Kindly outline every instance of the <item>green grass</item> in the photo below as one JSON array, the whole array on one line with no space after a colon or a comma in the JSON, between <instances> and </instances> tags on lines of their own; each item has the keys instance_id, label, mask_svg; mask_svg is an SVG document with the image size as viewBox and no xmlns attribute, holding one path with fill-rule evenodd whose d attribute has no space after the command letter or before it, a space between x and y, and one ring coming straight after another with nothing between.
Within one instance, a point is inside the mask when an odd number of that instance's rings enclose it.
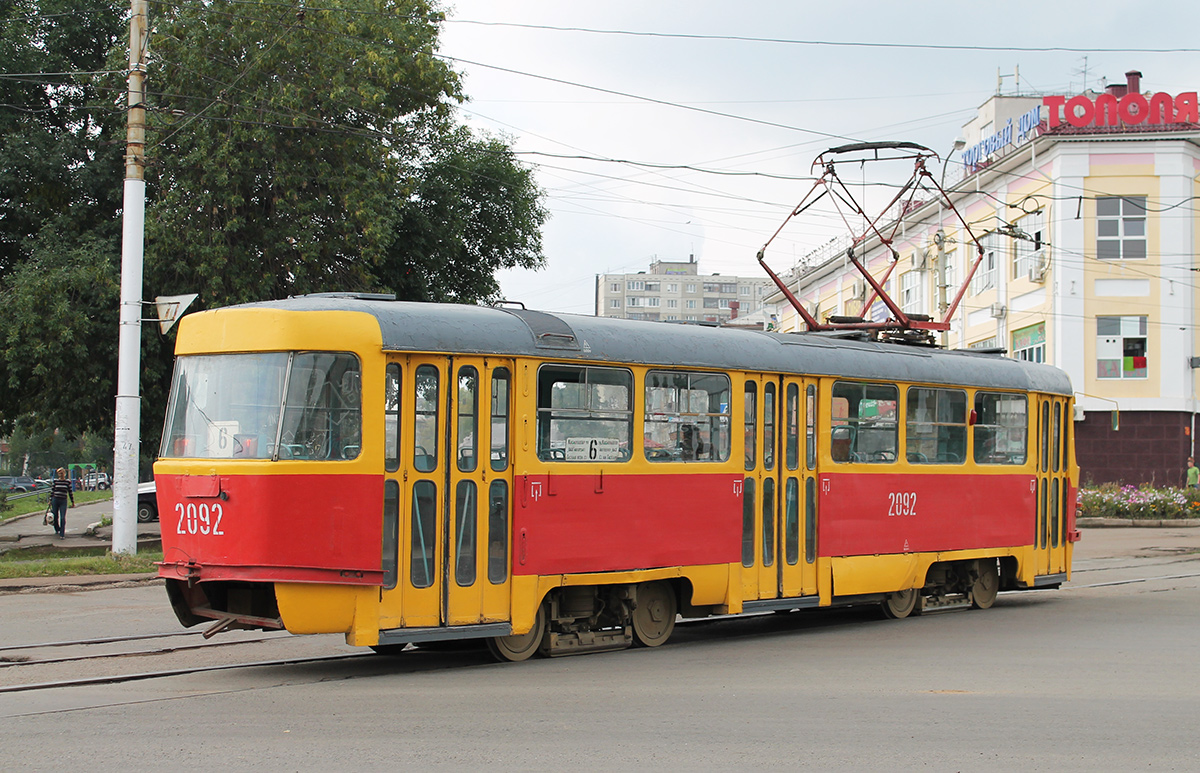
<instances>
[{"instance_id":1,"label":"green grass","mask_svg":"<svg viewBox=\"0 0 1200 773\"><path fill-rule=\"evenodd\" d=\"M163 557L161 550L140 552L134 556L115 556L107 549L98 547L64 550L48 547L14 550L0 555L0 579L89 575L152 573L158 571L155 562L161 561Z\"/></svg>"},{"instance_id":2,"label":"green grass","mask_svg":"<svg viewBox=\"0 0 1200 773\"><path fill-rule=\"evenodd\" d=\"M37 495L8 502L12 509L0 512L0 524L15 517L35 512L44 512L48 506L48 493L41 493ZM77 505L112 499L112 491L80 491L74 493L74 500Z\"/></svg>"}]
</instances>

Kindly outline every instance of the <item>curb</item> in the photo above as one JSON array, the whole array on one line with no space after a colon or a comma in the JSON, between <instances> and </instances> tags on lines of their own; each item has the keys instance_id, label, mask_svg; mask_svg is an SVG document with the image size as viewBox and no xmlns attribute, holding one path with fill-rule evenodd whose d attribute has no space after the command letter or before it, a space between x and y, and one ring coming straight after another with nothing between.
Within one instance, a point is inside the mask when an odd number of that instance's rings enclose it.
<instances>
[{"instance_id":1,"label":"curb","mask_svg":"<svg viewBox=\"0 0 1200 773\"><path fill-rule=\"evenodd\" d=\"M141 573L137 574L107 575L77 575L53 577L35 577L0 579L0 594L28 592L66 592L76 590L94 590L109 587L124 587L154 583L162 579L155 573Z\"/></svg>"},{"instance_id":2,"label":"curb","mask_svg":"<svg viewBox=\"0 0 1200 773\"><path fill-rule=\"evenodd\" d=\"M1081 528L1110 528L1129 527L1152 528L1193 528L1200 527L1200 519L1132 519L1093 517L1084 517L1076 519L1076 525Z\"/></svg>"}]
</instances>

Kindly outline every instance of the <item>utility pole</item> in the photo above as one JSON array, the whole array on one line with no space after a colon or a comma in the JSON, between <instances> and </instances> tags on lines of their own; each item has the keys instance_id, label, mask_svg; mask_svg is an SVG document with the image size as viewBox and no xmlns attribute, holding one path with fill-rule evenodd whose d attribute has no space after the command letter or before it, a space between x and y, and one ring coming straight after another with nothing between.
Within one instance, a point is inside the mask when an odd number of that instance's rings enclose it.
<instances>
[{"instance_id":1,"label":"utility pole","mask_svg":"<svg viewBox=\"0 0 1200 773\"><path fill-rule=\"evenodd\" d=\"M140 431L140 358L144 241L145 191L145 62L148 28L148 0L131 0L130 44L128 90L127 147L123 196L123 223L121 289L119 316L119 351L114 440L114 495L113 554L134 555L137 549L137 489L139 477Z\"/></svg>"},{"instance_id":2,"label":"utility pole","mask_svg":"<svg viewBox=\"0 0 1200 773\"><path fill-rule=\"evenodd\" d=\"M939 318L943 319L948 308L947 293L947 272L945 242L946 238L943 230L939 228L935 233L934 239L937 250L937 276L938 298ZM940 334L942 348L946 349L948 342L948 333L944 329Z\"/></svg>"}]
</instances>

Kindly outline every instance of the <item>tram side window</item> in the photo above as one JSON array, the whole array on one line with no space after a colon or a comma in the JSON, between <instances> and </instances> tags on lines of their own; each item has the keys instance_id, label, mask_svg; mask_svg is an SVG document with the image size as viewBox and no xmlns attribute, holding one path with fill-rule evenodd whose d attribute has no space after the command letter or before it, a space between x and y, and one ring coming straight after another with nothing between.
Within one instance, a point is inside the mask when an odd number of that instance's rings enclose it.
<instances>
[{"instance_id":1,"label":"tram side window","mask_svg":"<svg viewBox=\"0 0 1200 773\"><path fill-rule=\"evenodd\" d=\"M1001 393L977 392L975 396L976 423L973 428L974 459L977 464L1024 464L1027 456L1027 440L1028 412L1027 399L1024 395Z\"/></svg>"},{"instance_id":2,"label":"tram side window","mask_svg":"<svg viewBox=\"0 0 1200 773\"><path fill-rule=\"evenodd\" d=\"M399 457L401 374L399 364L392 363L387 366L385 378L384 427L385 434L384 443L385 470L389 472L398 472L400 462Z\"/></svg>"},{"instance_id":3,"label":"tram side window","mask_svg":"<svg viewBox=\"0 0 1200 773\"><path fill-rule=\"evenodd\" d=\"M538 374L537 415L537 452L540 459L547 461L628 461L631 455L632 415L632 373L625 369L560 365L543 365Z\"/></svg>"},{"instance_id":4,"label":"tram side window","mask_svg":"<svg viewBox=\"0 0 1200 773\"><path fill-rule=\"evenodd\" d=\"M509 388L510 377L508 368L496 368L491 375L491 437L490 462L492 471L504 471L508 465Z\"/></svg>"},{"instance_id":5,"label":"tram side window","mask_svg":"<svg viewBox=\"0 0 1200 773\"><path fill-rule=\"evenodd\" d=\"M898 446L898 389L895 385L845 382L836 382L833 387L831 405L831 455L835 462L888 463L896 462Z\"/></svg>"},{"instance_id":6,"label":"tram side window","mask_svg":"<svg viewBox=\"0 0 1200 773\"><path fill-rule=\"evenodd\" d=\"M477 427L478 421L478 376L476 368L472 366L464 366L459 369L457 390L458 412L457 445L457 466L460 471L467 472L475 471L477 465L478 447Z\"/></svg>"},{"instance_id":7,"label":"tram side window","mask_svg":"<svg viewBox=\"0 0 1200 773\"><path fill-rule=\"evenodd\" d=\"M906 427L906 459L913 464L960 464L965 462L967 441L967 394L962 390L910 387L907 392Z\"/></svg>"},{"instance_id":8,"label":"tram side window","mask_svg":"<svg viewBox=\"0 0 1200 773\"><path fill-rule=\"evenodd\" d=\"M417 368L415 376L416 411L414 419L414 466L418 472L433 472L438 466L438 416L439 394L439 373L436 367L429 365L422 365Z\"/></svg>"},{"instance_id":9,"label":"tram side window","mask_svg":"<svg viewBox=\"0 0 1200 773\"><path fill-rule=\"evenodd\" d=\"M716 462L728 460L730 452L730 380L726 375L662 371L650 371L645 379L645 421L643 446L646 459L653 462L686 461L703 461Z\"/></svg>"}]
</instances>

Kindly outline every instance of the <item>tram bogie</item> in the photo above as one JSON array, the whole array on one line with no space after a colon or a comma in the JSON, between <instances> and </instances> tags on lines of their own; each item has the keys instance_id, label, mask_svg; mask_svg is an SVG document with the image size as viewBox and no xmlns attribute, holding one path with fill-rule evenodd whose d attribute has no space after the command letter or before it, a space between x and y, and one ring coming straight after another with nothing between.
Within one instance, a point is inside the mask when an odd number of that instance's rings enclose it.
<instances>
[{"instance_id":1,"label":"tram bogie","mask_svg":"<svg viewBox=\"0 0 1200 773\"><path fill-rule=\"evenodd\" d=\"M349 643L389 653L456 640L481 640L502 661L664 644L679 618L869 603L898 618L950 606L990 607L999 591L1055 587L1070 576L1078 470L1073 459L1070 383L1058 369L996 357L862 341L552 315L522 310L400 303L350 297L306 297L193 314L180 325L177 366L156 476L163 523L163 575L175 613L186 626L283 628L294 633L344 632Z\"/></svg>"}]
</instances>

